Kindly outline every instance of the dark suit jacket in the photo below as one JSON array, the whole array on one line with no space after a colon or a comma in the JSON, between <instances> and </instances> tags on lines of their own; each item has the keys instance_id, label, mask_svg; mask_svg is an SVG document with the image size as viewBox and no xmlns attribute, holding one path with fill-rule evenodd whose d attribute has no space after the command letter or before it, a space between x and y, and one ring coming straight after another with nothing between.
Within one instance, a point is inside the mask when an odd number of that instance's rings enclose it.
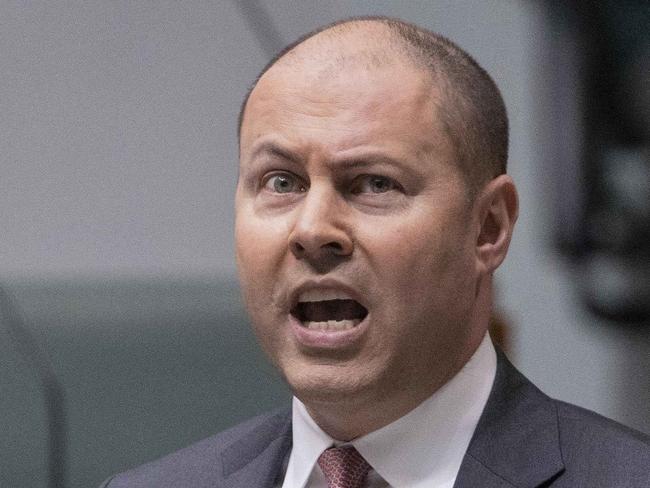
<instances>
[{"instance_id":1,"label":"dark suit jacket","mask_svg":"<svg viewBox=\"0 0 650 488\"><path fill-rule=\"evenodd\" d=\"M587 410L551 399L542 393L510 364L503 354L499 353L495 384L463 461L454 488L489 488L536 487L569 488L650 488L650 438ZM259 417L158 460L107 480L101 488L244 488L261 487L272 488L282 475L282 466L291 449L291 415L289 409Z\"/></svg>"}]
</instances>

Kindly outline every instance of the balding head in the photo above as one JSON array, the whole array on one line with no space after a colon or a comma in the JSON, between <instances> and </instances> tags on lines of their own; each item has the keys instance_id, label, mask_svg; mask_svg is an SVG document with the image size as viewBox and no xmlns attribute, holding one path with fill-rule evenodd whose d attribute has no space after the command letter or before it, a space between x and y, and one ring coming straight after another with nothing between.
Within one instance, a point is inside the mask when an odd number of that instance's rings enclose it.
<instances>
[{"instance_id":1,"label":"balding head","mask_svg":"<svg viewBox=\"0 0 650 488\"><path fill-rule=\"evenodd\" d=\"M464 51L444 37L409 23L394 19L379 17L368 17L339 21L307 34L281 51L261 72L245 98L239 117L239 131L244 121L248 100L258 81L271 69L304 70L307 62L311 67L318 65L316 76L327 77L335 71L361 67L369 69L407 64L423 72L429 77L436 99L436 115L455 149L456 161L466 180L472 196L488 181L506 171L508 152L508 122L504 103L497 87L488 74Z\"/></svg>"}]
</instances>

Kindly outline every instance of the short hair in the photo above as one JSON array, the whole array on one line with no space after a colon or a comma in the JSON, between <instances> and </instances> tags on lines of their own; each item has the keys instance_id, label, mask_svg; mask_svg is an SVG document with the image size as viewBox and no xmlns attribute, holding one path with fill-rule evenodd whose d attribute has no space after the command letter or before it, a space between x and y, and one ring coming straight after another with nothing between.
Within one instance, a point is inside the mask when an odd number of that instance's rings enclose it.
<instances>
[{"instance_id":1,"label":"short hair","mask_svg":"<svg viewBox=\"0 0 650 488\"><path fill-rule=\"evenodd\" d=\"M417 68L427 72L438 85L442 98L439 109L442 123L450 138L458 160L459 168L463 174L472 196L487 182L497 176L506 172L508 155L508 120L505 105L497 85L486 71L466 52L446 37L402 20L386 17L369 16L344 19L324 26L306 34L282 49L261 71L249 89L241 106L238 122L238 138L240 138L247 104L251 94L261 77L284 56L307 40L323 32L330 31L335 35L340 26L351 27L355 24L374 23L387 27L390 33L396 49Z\"/></svg>"}]
</instances>

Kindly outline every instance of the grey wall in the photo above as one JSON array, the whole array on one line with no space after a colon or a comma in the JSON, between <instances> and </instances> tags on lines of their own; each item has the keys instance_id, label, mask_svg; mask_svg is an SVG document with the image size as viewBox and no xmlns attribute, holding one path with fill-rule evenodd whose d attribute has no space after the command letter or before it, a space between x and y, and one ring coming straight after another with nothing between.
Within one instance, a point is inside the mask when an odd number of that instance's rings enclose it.
<instances>
[{"instance_id":1,"label":"grey wall","mask_svg":"<svg viewBox=\"0 0 650 488\"><path fill-rule=\"evenodd\" d=\"M0 272L3 276L124 275L194 274L232 270L231 229L237 154L233 121L247 84L265 59L232 2L114 1L79 1L3 2L0 8L0 135L2 170L0 198Z\"/></svg>"},{"instance_id":2,"label":"grey wall","mask_svg":"<svg viewBox=\"0 0 650 488\"><path fill-rule=\"evenodd\" d=\"M3 2L0 8L0 240L0 277L11 283L45 282L62 278L91 280L179 278L203 280L234 275L232 243L232 211L237 155L235 121L240 101L250 81L268 58L237 3L228 1L97 1ZM498 0L282 2L263 1L281 38L287 41L318 25L344 16L371 13L397 15L443 33L469 51L492 74L503 91L511 118L511 170L520 190L522 211L509 259L498 275L499 306L514 327L513 356L519 367L548 392L650 431L649 399L650 337L648 329L625 329L593 318L582 309L573 286L574 272L553 249L554 198L552 135L558 122L545 107L553 102L549 63L559 62L550 28L538 2ZM579 122L570 118L562 123L579 135Z\"/></svg>"}]
</instances>

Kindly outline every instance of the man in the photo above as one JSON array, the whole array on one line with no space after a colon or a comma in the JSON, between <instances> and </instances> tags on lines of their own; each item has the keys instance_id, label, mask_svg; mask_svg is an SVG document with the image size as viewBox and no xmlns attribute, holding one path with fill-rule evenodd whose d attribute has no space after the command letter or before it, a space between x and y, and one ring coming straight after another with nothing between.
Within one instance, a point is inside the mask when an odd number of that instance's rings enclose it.
<instances>
[{"instance_id":1,"label":"man","mask_svg":"<svg viewBox=\"0 0 650 488\"><path fill-rule=\"evenodd\" d=\"M506 256L518 209L515 185L507 173L507 120L502 99L492 80L469 56L443 37L396 20L370 17L337 23L310 35L285 50L263 72L243 107L240 123L240 172L236 200L236 250L243 296L262 347L287 380L295 395L292 410L261 417L107 482L108 487L439 487L650 487L650 443L647 438L589 412L548 398L519 374L493 346L486 332L491 311L492 275Z\"/></svg>"}]
</instances>

